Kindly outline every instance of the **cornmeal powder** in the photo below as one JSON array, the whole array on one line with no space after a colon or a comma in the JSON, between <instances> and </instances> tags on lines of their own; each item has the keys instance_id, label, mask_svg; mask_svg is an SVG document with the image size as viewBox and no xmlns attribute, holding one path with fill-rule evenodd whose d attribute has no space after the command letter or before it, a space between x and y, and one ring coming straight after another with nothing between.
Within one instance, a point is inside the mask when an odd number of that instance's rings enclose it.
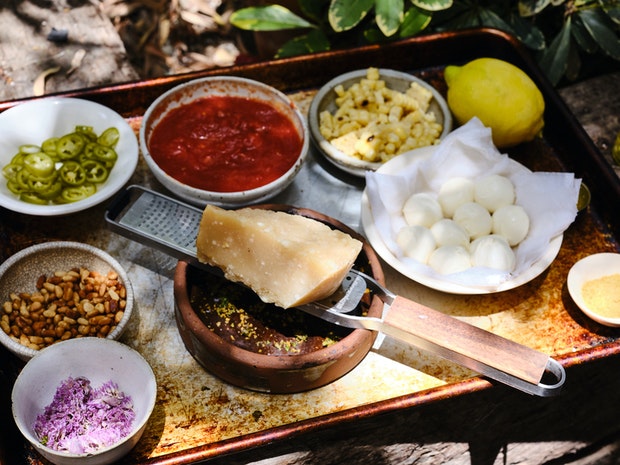
<instances>
[{"instance_id":1,"label":"cornmeal powder","mask_svg":"<svg viewBox=\"0 0 620 465\"><path fill-rule=\"evenodd\" d=\"M594 312L602 316L616 318L620 318L620 274L613 274L585 282L582 288L582 296L587 306Z\"/></svg>"}]
</instances>

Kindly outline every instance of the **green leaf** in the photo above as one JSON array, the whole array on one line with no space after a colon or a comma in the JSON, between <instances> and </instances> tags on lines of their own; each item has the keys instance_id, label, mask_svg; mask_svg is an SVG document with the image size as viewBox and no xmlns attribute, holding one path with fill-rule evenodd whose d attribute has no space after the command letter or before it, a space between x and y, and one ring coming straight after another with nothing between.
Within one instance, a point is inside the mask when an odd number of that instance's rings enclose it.
<instances>
[{"instance_id":1,"label":"green leaf","mask_svg":"<svg viewBox=\"0 0 620 465\"><path fill-rule=\"evenodd\" d=\"M509 22L515 35L528 47L533 50L543 50L546 45L544 34L537 28L533 22L524 20L521 16L514 14L516 15L511 15Z\"/></svg>"},{"instance_id":2,"label":"green leaf","mask_svg":"<svg viewBox=\"0 0 620 465\"><path fill-rule=\"evenodd\" d=\"M440 11L448 9L453 6L453 0L410 0L414 5L419 8L428 11Z\"/></svg>"},{"instance_id":3,"label":"green leaf","mask_svg":"<svg viewBox=\"0 0 620 465\"><path fill-rule=\"evenodd\" d=\"M613 28L613 22L606 16L602 10L598 9L590 9L582 10L577 13L585 28L606 54L617 60L620 60L620 38Z\"/></svg>"},{"instance_id":4,"label":"green leaf","mask_svg":"<svg viewBox=\"0 0 620 465\"><path fill-rule=\"evenodd\" d=\"M329 41L323 32L318 29L314 29L306 35L296 37L283 45L278 51L275 56L277 58L282 58L307 54L330 50L331 46Z\"/></svg>"},{"instance_id":5,"label":"green leaf","mask_svg":"<svg viewBox=\"0 0 620 465\"><path fill-rule=\"evenodd\" d=\"M581 49L588 53L595 53L599 48L599 47L596 41L589 33L578 16L575 19L575 20L571 29L571 33L576 42Z\"/></svg>"},{"instance_id":6,"label":"green leaf","mask_svg":"<svg viewBox=\"0 0 620 465\"><path fill-rule=\"evenodd\" d=\"M431 14L417 8L413 7L406 12L398 34L400 38L404 38L411 37L419 33L427 27L430 23L432 18Z\"/></svg>"},{"instance_id":7,"label":"green leaf","mask_svg":"<svg viewBox=\"0 0 620 465\"><path fill-rule=\"evenodd\" d=\"M313 25L284 7L277 5L270 5L263 7L254 7L244 8L236 11L231 15L230 20L231 24L240 29L256 31L267 31L282 30L313 27Z\"/></svg>"},{"instance_id":8,"label":"green leaf","mask_svg":"<svg viewBox=\"0 0 620 465\"><path fill-rule=\"evenodd\" d=\"M332 0L328 12L329 22L335 32L341 32L349 30L353 28L363 20L374 5L374 0Z\"/></svg>"},{"instance_id":9,"label":"green leaf","mask_svg":"<svg viewBox=\"0 0 620 465\"><path fill-rule=\"evenodd\" d=\"M567 61L567 65L565 73L566 78L570 81L573 81L577 79L579 75L581 67L581 59L577 47L569 46L569 52ZM574 28L574 22L571 28Z\"/></svg>"},{"instance_id":10,"label":"green leaf","mask_svg":"<svg viewBox=\"0 0 620 465\"><path fill-rule=\"evenodd\" d=\"M396 33L404 18L403 8L404 10L404 0L376 0L375 7L376 22L379 28L386 37L389 37Z\"/></svg>"},{"instance_id":11,"label":"green leaf","mask_svg":"<svg viewBox=\"0 0 620 465\"><path fill-rule=\"evenodd\" d=\"M568 17L557 36L553 40L547 49L542 52L538 63L554 86L558 83L566 71L570 52L571 42L571 18Z\"/></svg>"},{"instance_id":12,"label":"green leaf","mask_svg":"<svg viewBox=\"0 0 620 465\"><path fill-rule=\"evenodd\" d=\"M616 24L620 24L620 2L617 0L599 0L600 5L603 10L612 21Z\"/></svg>"},{"instance_id":13,"label":"green leaf","mask_svg":"<svg viewBox=\"0 0 620 465\"><path fill-rule=\"evenodd\" d=\"M519 14L523 17L528 17L535 16L547 7L551 2L551 0L520 0L518 3L518 8Z\"/></svg>"},{"instance_id":14,"label":"green leaf","mask_svg":"<svg viewBox=\"0 0 620 465\"><path fill-rule=\"evenodd\" d=\"M330 0L298 0L298 5L304 16L313 20L318 23L322 22L323 18L325 18Z\"/></svg>"},{"instance_id":15,"label":"green leaf","mask_svg":"<svg viewBox=\"0 0 620 465\"><path fill-rule=\"evenodd\" d=\"M479 12L479 16L481 23L485 26L493 27L507 32L513 32L512 27L506 22L498 15L489 9L480 8Z\"/></svg>"}]
</instances>

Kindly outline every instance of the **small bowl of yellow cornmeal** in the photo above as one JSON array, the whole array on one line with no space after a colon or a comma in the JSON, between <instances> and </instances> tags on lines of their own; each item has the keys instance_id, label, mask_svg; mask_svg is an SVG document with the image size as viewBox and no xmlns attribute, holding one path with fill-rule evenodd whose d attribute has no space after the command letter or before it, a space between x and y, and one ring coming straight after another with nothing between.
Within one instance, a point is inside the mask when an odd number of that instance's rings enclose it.
<instances>
[{"instance_id":1,"label":"small bowl of yellow cornmeal","mask_svg":"<svg viewBox=\"0 0 620 465\"><path fill-rule=\"evenodd\" d=\"M567 283L570 295L581 310L590 318L602 324L609 326L620 327L620 253L597 253L584 258L574 264L569 273Z\"/></svg>"}]
</instances>

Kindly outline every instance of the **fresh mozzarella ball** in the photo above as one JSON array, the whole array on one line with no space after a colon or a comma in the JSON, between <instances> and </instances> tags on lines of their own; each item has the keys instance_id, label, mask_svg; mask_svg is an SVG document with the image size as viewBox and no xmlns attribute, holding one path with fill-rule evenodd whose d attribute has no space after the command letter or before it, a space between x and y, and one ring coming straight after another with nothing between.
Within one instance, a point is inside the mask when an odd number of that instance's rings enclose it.
<instances>
[{"instance_id":1,"label":"fresh mozzarella ball","mask_svg":"<svg viewBox=\"0 0 620 465\"><path fill-rule=\"evenodd\" d=\"M514 252L509 245L506 239L497 235L488 235L480 238L473 241L470 246L470 250L472 266L479 267L484 267L504 271L511 271L515 268L516 258Z\"/></svg>"},{"instance_id":2,"label":"fresh mozzarella ball","mask_svg":"<svg viewBox=\"0 0 620 465\"><path fill-rule=\"evenodd\" d=\"M447 218L452 218L456 209L461 205L465 203L474 201L474 192L475 186L473 181L467 178L461 177L456 177L448 180L441 186L438 195L438 200L442 208L444 216Z\"/></svg>"},{"instance_id":3,"label":"fresh mozzarella ball","mask_svg":"<svg viewBox=\"0 0 620 465\"><path fill-rule=\"evenodd\" d=\"M526 236L529 230L530 221L528 215L522 207L518 205L506 205L495 211L492 216L493 223L492 232L506 238L510 246L514 246L520 243Z\"/></svg>"},{"instance_id":4,"label":"fresh mozzarella ball","mask_svg":"<svg viewBox=\"0 0 620 465\"><path fill-rule=\"evenodd\" d=\"M403 207L403 214L408 225L417 225L424 226L428 228L437 221L443 218L441 207L438 201L432 194L426 193L417 193L408 198Z\"/></svg>"},{"instance_id":5,"label":"fresh mozzarella ball","mask_svg":"<svg viewBox=\"0 0 620 465\"><path fill-rule=\"evenodd\" d=\"M475 184L474 201L480 204L492 213L502 206L513 204L515 200L515 191L514 186L511 180L503 176L497 175L490 175L477 180Z\"/></svg>"},{"instance_id":6,"label":"fresh mozzarella ball","mask_svg":"<svg viewBox=\"0 0 620 465\"><path fill-rule=\"evenodd\" d=\"M481 205L475 202L468 202L458 207L454 213L453 220L467 231L471 239L473 239L490 234L492 227L492 219L488 210Z\"/></svg>"},{"instance_id":7,"label":"fresh mozzarella ball","mask_svg":"<svg viewBox=\"0 0 620 465\"><path fill-rule=\"evenodd\" d=\"M418 225L402 227L397 235L396 241L403 251L406 256L414 259L422 263L426 264L430 255L436 248L436 244L432 234L428 228Z\"/></svg>"},{"instance_id":8,"label":"fresh mozzarella ball","mask_svg":"<svg viewBox=\"0 0 620 465\"><path fill-rule=\"evenodd\" d=\"M453 245L459 245L468 248L469 244L469 234L461 225L450 219L444 218L432 225L430 229L438 247Z\"/></svg>"},{"instance_id":9,"label":"fresh mozzarella ball","mask_svg":"<svg viewBox=\"0 0 620 465\"><path fill-rule=\"evenodd\" d=\"M447 245L435 249L429 258L429 265L436 271L441 274L449 274L464 271L471 267L471 260L469 252L465 247L458 245Z\"/></svg>"}]
</instances>

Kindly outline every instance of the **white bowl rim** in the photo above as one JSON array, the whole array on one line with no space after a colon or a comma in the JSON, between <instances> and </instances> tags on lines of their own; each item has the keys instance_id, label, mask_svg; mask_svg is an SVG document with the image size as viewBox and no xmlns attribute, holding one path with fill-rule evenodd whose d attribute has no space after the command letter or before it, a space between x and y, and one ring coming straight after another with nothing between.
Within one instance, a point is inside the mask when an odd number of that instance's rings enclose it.
<instances>
[{"instance_id":1,"label":"white bowl rim","mask_svg":"<svg viewBox=\"0 0 620 465\"><path fill-rule=\"evenodd\" d=\"M236 76L209 76L188 81L173 87L159 96L149 106L144 114L139 131L139 142L145 161L154 174L167 188L171 185L181 188L183 192L175 190L174 194L190 202L204 206L208 203L223 205L241 205L260 202L275 195L290 184L307 156L309 147L309 132L307 122L297 106L285 93L260 81ZM296 117L302 130L302 145L300 154L291 168L279 178L267 184L250 190L234 192L227 192L207 191L182 184L162 170L153 159L148 149L146 141L146 124L157 106L171 95L186 88L214 82L224 82L226 81L256 87L273 94L289 106ZM282 185L280 190L274 192L274 187Z\"/></svg>"},{"instance_id":2,"label":"white bowl rim","mask_svg":"<svg viewBox=\"0 0 620 465\"><path fill-rule=\"evenodd\" d=\"M18 419L15 410L15 397L23 378L20 378L21 371L14 384L11 395L12 407L12 413L14 420L20 431L29 442L34 446L47 454L67 458L77 458L96 457L115 449L123 445L132 440L133 436L143 428L149 420L155 406L157 397L157 384L155 375L151 366L142 355L138 351L127 345L118 341L105 338L99 338L92 337L88 338L81 338L71 339L59 342L42 350L28 362L34 365L41 362L51 352L47 349L54 347L58 348L64 345L80 345L87 339L89 339L89 344L102 345L101 350L107 349L111 343L116 345L117 350L121 350L140 363L149 375L149 379L144 381L144 392L150 396L149 406L140 422L136 422L132 427L131 432L121 440L107 447L99 449L95 454L91 453L77 454L52 449L40 443L34 436L30 434L30 429Z\"/></svg>"},{"instance_id":3,"label":"white bowl rim","mask_svg":"<svg viewBox=\"0 0 620 465\"><path fill-rule=\"evenodd\" d=\"M38 216L60 216L85 210L98 204L112 197L132 176L137 166L139 158L139 148L137 139L134 131L120 114L102 104L84 99L72 97L45 97L16 105L0 113L0 125L3 120L12 118L17 112L31 111L47 113L41 109L55 105L71 108L90 108L93 113L97 112L105 114L107 118L114 121L113 125L118 128L122 136L120 144L119 157L122 161L115 166L106 182L102 186L98 186L97 192L89 197L72 203L53 205L37 205L28 203L0 192L0 205L15 212ZM73 125L79 125L80 121L76 121ZM1 178L0 182L6 183ZM48 137L54 137L51 133ZM37 144L41 142L31 141Z\"/></svg>"},{"instance_id":4,"label":"white bowl rim","mask_svg":"<svg viewBox=\"0 0 620 465\"><path fill-rule=\"evenodd\" d=\"M25 257L37 252L47 250L61 248L72 248L91 253L109 264L117 272L125 287L126 291L126 307L122 322L105 338L100 338L112 340L118 338L123 331L125 326L133 311L134 297L133 288L125 270L117 260L104 250L88 244L72 241L48 241L29 246L13 254L0 264L0 278L12 267ZM12 353L22 358L31 359L42 351L40 350L35 350L25 346L20 343L15 341L0 329L0 342L6 346Z\"/></svg>"},{"instance_id":5,"label":"white bowl rim","mask_svg":"<svg viewBox=\"0 0 620 465\"><path fill-rule=\"evenodd\" d=\"M610 317L606 317L595 312L588 307L585 302L582 295L582 286L587 281L618 273L620 273L620 253L608 252L602 252L589 255L581 259L574 264L569 271L567 278L567 286L570 296L581 311L593 320L604 325L615 327L620 326L620 317L614 318Z\"/></svg>"},{"instance_id":6,"label":"white bowl rim","mask_svg":"<svg viewBox=\"0 0 620 465\"><path fill-rule=\"evenodd\" d=\"M560 250L563 239L563 233L553 237L540 258L520 274L504 282L495 289L489 289L473 286L468 286L436 278L413 270L408 267L392 253L383 240L375 225L367 189L363 189L361 205L361 221L363 230L369 242L380 257L393 268L403 275L423 285L436 290L452 294L475 295L491 294L510 290L527 283L543 273L555 259ZM379 172L390 173L397 171L403 165L417 158L422 159L431 157L437 146L426 146L404 153L388 161L381 167Z\"/></svg>"},{"instance_id":7,"label":"white bowl rim","mask_svg":"<svg viewBox=\"0 0 620 465\"><path fill-rule=\"evenodd\" d=\"M314 142L328 161L340 169L355 176L364 177L366 171L375 171L385 163L379 162L368 162L354 158L337 149L319 133L318 108L323 99L331 92L335 86L350 80L364 78L369 70L365 68L347 72L335 77L322 86L312 99L309 109L308 116L310 134ZM417 83L432 93L434 99L441 110L444 119L442 132L438 140L443 139L452 129L453 124L451 112L446 101L436 88L424 80L404 71L384 68L378 68L380 77L395 78Z\"/></svg>"}]
</instances>

